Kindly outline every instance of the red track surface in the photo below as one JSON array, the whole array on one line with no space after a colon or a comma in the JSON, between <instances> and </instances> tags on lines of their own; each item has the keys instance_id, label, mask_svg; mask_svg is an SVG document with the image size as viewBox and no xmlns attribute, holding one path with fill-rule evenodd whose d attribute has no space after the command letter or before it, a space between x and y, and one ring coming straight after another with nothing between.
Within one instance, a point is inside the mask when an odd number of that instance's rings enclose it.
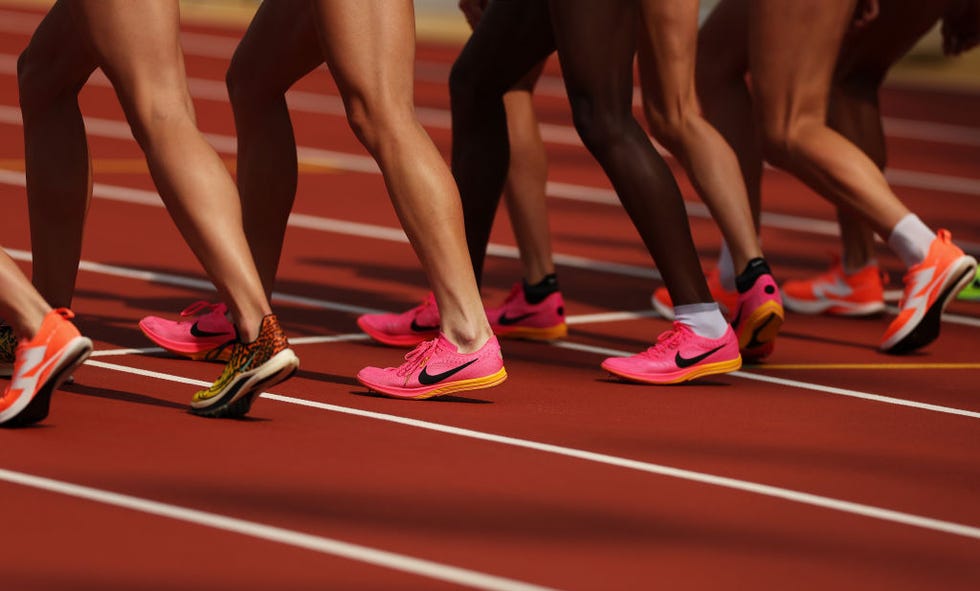
<instances>
[{"instance_id":1,"label":"red track surface","mask_svg":"<svg viewBox=\"0 0 980 591\"><path fill-rule=\"evenodd\" d=\"M895 359L874 352L889 318L855 321L790 315L770 364L691 385L663 388L632 386L608 379L598 367L604 349L639 351L668 325L656 318L576 324L568 340L581 350L518 342L504 343L510 379L501 387L442 402L408 403L369 396L351 378L363 364L395 364L402 353L360 340L296 344L303 363L299 376L274 390L285 398L260 400L245 421L203 421L184 412L194 386L181 380L211 380L221 368L150 353L95 357L54 400L51 418L38 428L0 432L0 564L4 589L351 589L520 588L518 582L565 589L754 588L968 589L980 582L980 354L977 346L980 305L955 303L938 342L918 355ZM378 174L348 170L367 158L339 115L293 109L299 145L348 154L327 173L303 173L295 213L338 221L335 231L293 226L288 236L277 289L280 294L385 310L409 308L425 293L424 280L408 244L385 239L381 229L398 227ZM889 141L892 175L901 196L932 226L946 226L975 253L980 243L980 115L976 95L890 88L882 99L889 119L951 124L965 140L925 141L897 132ZM204 280L203 274L162 208L96 197L88 220L84 261ZM145 314L171 315L209 291L85 268L80 274L74 310L99 351L148 346L135 324ZM785 175L773 172L766 179L766 211L795 216L800 228L767 226L763 238L777 273L786 279L820 270L836 239L819 231L832 210ZM649 259L624 213L615 205L554 197L550 204L555 252L649 269ZM559 265L570 315L647 309L654 279ZM194 83L200 124L206 133L234 134L228 103L202 94L222 80L226 57L202 56L204 49L229 56L235 31L188 28L187 69ZM36 13L3 11L0 41L0 160L23 158L13 62L28 39ZM109 134L103 121L124 122L111 88L94 79L82 95L95 160L140 158L135 142ZM274 304L291 337L356 334L353 314L280 299ZM550 142L551 181L585 187L601 200L611 197L602 173L576 141ZM445 120L448 101L443 79L456 48L422 45L417 103ZM6 174L1 185L3 247L28 252L25 202L15 174ZM559 138L572 137L566 103L547 79L538 98L541 116ZM487 301L499 300L520 271L514 258L490 257L485 281ZM324 72L301 82L294 105L335 106L337 90ZM153 191L146 172L96 172L97 184ZM468 570L456 579L416 562L394 569L387 555L371 562L370 548ZM694 216L691 224L704 255L713 257L719 238L710 220ZM54 492L46 481L23 482L26 474L134 497L124 501L74 489ZM158 515L139 498L205 513ZM219 527L215 515L280 528L278 536L237 523ZM930 188L908 186L909 172L932 173ZM504 219L493 235L495 244L514 244ZM448 129L428 126L441 149L448 148ZM882 249L882 259L898 282L898 263ZM352 236L348 222L380 227ZM870 364L868 368L826 369L829 363ZM889 369L892 364L936 364L927 369ZM329 540L359 545L347 554ZM511 581L476 579L481 572Z\"/></svg>"}]
</instances>

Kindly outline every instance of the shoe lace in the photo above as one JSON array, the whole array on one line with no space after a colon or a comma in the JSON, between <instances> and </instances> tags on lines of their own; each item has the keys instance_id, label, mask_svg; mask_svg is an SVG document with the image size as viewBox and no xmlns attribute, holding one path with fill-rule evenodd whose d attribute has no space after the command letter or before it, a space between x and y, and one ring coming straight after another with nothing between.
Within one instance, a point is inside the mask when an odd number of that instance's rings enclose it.
<instances>
[{"instance_id":1,"label":"shoe lace","mask_svg":"<svg viewBox=\"0 0 980 591\"><path fill-rule=\"evenodd\" d=\"M216 311L224 305L221 303L217 303L213 304L205 300L201 300L193 303L179 313L181 317L187 317L203 315Z\"/></svg>"},{"instance_id":2,"label":"shoe lace","mask_svg":"<svg viewBox=\"0 0 980 591\"><path fill-rule=\"evenodd\" d=\"M396 375L403 377L409 375L426 364L431 357L438 353L439 347L439 339L437 338L432 340L423 342L418 345L404 357L405 361L396 371Z\"/></svg>"},{"instance_id":3,"label":"shoe lace","mask_svg":"<svg viewBox=\"0 0 980 591\"><path fill-rule=\"evenodd\" d=\"M647 357L654 358L662 357L665 352L677 349L681 341L683 334L680 323L675 322L674 327L660 334L657 338L657 342L639 355Z\"/></svg>"}]
</instances>

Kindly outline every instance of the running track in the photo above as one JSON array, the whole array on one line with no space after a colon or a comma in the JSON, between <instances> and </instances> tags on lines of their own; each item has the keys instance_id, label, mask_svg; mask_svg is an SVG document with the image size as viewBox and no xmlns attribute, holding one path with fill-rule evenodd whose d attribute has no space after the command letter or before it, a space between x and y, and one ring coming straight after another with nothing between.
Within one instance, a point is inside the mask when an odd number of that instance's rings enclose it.
<instances>
[{"instance_id":1,"label":"running track","mask_svg":"<svg viewBox=\"0 0 980 591\"><path fill-rule=\"evenodd\" d=\"M754 588L971 589L980 581L980 352L980 305L956 302L948 312L940 341L917 355L885 358L873 349L889 319L844 320L791 315L769 364L676 388L641 387L612 381L597 367L604 355L641 350L668 324L649 313L649 293L659 282L639 241L603 176L575 138L553 66L537 97L551 158L551 219L563 290L574 325L566 343L504 343L510 379L501 387L441 402L411 403L369 396L351 377L365 364L396 364L403 352L370 344L357 333L354 317L365 310L403 310L424 295L426 285L389 205L377 170L346 127L335 87L323 71L301 82L290 98L304 170L281 268L274 305L304 364L298 376L258 401L247 421L205 421L185 413L190 393L218 375L218 365L174 359L150 348L135 324L145 314L173 315L191 301L213 297L208 283L161 206L110 87L96 75L82 94L97 180L74 305L81 329L96 341L96 355L55 398L51 418L36 428L0 432L0 565L4 589L523 589ZM948 227L975 255L980 248L980 115L976 94L906 88L885 91L892 181L900 194L930 225ZM835 246L830 208L786 176L771 170L766 179L765 244L778 275L787 279L822 269ZM0 181L2 244L29 268L15 61L40 15L4 9L0 11ZM188 26L185 48L200 124L223 156L233 161L233 126L221 79L238 31ZM446 76L455 47L421 45L417 97L422 119L441 150L449 149ZM503 218L495 229L483 295L498 302L520 273L509 229ZM696 240L706 258L716 253L719 237L684 179ZM894 288L901 280L896 261L881 249Z\"/></svg>"}]
</instances>

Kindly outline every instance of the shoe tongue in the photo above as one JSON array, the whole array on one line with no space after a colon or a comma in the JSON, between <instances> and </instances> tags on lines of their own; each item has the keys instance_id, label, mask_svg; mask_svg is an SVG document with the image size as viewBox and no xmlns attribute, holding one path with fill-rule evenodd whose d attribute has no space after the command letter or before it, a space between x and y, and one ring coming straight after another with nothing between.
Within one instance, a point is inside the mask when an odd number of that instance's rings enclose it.
<instances>
[{"instance_id":1,"label":"shoe tongue","mask_svg":"<svg viewBox=\"0 0 980 591\"><path fill-rule=\"evenodd\" d=\"M440 332L438 337L436 340L436 344L440 349L447 350L453 352L458 352L458 348L452 342L448 340L444 334Z\"/></svg>"}]
</instances>

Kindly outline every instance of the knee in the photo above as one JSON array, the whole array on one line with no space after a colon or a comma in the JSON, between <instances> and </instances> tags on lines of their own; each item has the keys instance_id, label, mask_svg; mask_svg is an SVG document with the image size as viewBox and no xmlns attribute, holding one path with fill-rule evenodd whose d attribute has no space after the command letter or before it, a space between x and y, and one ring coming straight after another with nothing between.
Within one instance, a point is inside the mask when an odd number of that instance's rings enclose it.
<instances>
[{"instance_id":1,"label":"knee","mask_svg":"<svg viewBox=\"0 0 980 591\"><path fill-rule=\"evenodd\" d=\"M672 101L659 105L652 100L645 97L643 103L644 114L649 126L650 132L658 141L675 153L677 147L683 145L695 126L696 120L700 118L697 105L693 99Z\"/></svg>"},{"instance_id":2,"label":"knee","mask_svg":"<svg viewBox=\"0 0 980 591\"><path fill-rule=\"evenodd\" d=\"M355 95L345 99L347 118L350 128L361 143L376 159L385 143L390 143L398 139L404 131L404 126L415 123L414 110L410 97L393 98L369 97L362 95Z\"/></svg>"},{"instance_id":3,"label":"knee","mask_svg":"<svg viewBox=\"0 0 980 591\"><path fill-rule=\"evenodd\" d=\"M627 119L632 118L631 114L599 107L593 100L586 96L575 96L569 95L569 99L572 109L574 127L586 148L594 155L601 159L601 155L608 151L613 143L624 138L628 130L628 123Z\"/></svg>"},{"instance_id":4,"label":"knee","mask_svg":"<svg viewBox=\"0 0 980 591\"><path fill-rule=\"evenodd\" d=\"M256 72L255 68L239 59L235 55L226 73L225 82L230 102L237 117L246 114L253 113L259 115L267 112L266 106L275 101L285 100L285 93L287 89L271 88L266 82L267 78Z\"/></svg>"},{"instance_id":5,"label":"knee","mask_svg":"<svg viewBox=\"0 0 980 591\"><path fill-rule=\"evenodd\" d=\"M781 168L790 168L800 151L801 144L800 140L801 134L800 125L772 118L763 117L760 123L760 130L764 157L772 165Z\"/></svg>"},{"instance_id":6,"label":"knee","mask_svg":"<svg viewBox=\"0 0 980 591\"><path fill-rule=\"evenodd\" d=\"M20 55L17 62L17 72L20 106L25 116L29 116L33 113L45 109L58 94L61 90L50 75L50 68L40 56L29 45Z\"/></svg>"}]
</instances>

